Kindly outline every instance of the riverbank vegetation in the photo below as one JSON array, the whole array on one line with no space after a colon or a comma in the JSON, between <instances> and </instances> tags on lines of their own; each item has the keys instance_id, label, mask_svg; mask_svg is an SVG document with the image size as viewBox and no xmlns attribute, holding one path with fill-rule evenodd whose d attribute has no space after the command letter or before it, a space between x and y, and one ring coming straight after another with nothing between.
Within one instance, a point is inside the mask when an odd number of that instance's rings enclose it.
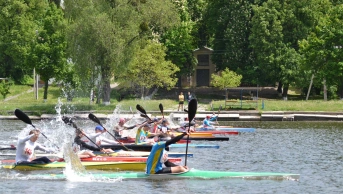
<instances>
[{"instance_id":1,"label":"riverbank vegetation","mask_svg":"<svg viewBox=\"0 0 343 194\"><path fill-rule=\"evenodd\" d=\"M158 103L162 103L165 111L176 111L178 106L178 101L174 99L162 99L142 100L139 98L129 98L121 100L117 100L113 95L110 105L105 105L91 101L89 97L74 97L71 102L67 100L66 96L61 88L56 86L50 86L49 99L45 102L42 97L44 90L40 87L37 101L31 86L15 86L17 85L11 87L10 92L6 99L1 100L2 105L0 111L0 115L12 115L14 110L18 108L31 114L36 115L40 115L44 113L55 114L60 110L62 114L66 113L71 114L78 112L83 112L87 113L91 112L96 113L104 113L108 114L113 112L116 108L120 111L130 112L130 107L135 114L136 110L136 105L140 104L149 112L159 111ZM227 108L226 110L247 110L270 111L316 111L339 112L343 111L343 100L332 100L328 101L318 100L288 100L286 101L282 100L261 98L256 102L250 103L248 108L243 102L243 109L240 109L240 102L237 98L236 106L232 109ZM199 95L197 97L199 104L199 110L214 111L216 112L220 109L225 111L225 101L222 99L211 98L211 96ZM185 108L187 108L187 103L185 103Z\"/></svg>"}]
</instances>

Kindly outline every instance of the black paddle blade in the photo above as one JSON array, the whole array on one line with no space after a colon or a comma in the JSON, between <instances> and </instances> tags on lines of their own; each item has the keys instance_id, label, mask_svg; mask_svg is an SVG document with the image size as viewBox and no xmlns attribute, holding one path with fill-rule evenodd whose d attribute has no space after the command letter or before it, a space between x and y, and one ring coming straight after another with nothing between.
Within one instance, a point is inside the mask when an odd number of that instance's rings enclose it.
<instances>
[{"instance_id":1,"label":"black paddle blade","mask_svg":"<svg viewBox=\"0 0 343 194\"><path fill-rule=\"evenodd\" d=\"M197 100L195 99L193 99L189 102L188 107L188 117L189 121L192 121L194 118L197 111Z\"/></svg>"},{"instance_id":2,"label":"black paddle blade","mask_svg":"<svg viewBox=\"0 0 343 194\"><path fill-rule=\"evenodd\" d=\"M145 110L141 105L137 104L136 107L137 110L146 115L147 114Z\"/></svg>"},{"instance_id":3,"label":"black paddle blade","mask_svg":"<svg viewBox=\"0 0 343 194\"><path fill-rule=\"evenodd\" d=\"M160 110L162 114L163 112L163 106L160 102L159 107Z\"/></svg>"},{"instance_id":4,"label":"black paddle blade","mask_svg":"<svg viewBox=\"0 0 343 194\"><path fill-rule=\"evenodd\" d=\"M184 109L184 112L188 113L188 110Z\"/></svg>"},{"instance_id":5,"label":"black paddle blade","mask_svg":"<svg viewBox=\"0 0 343 194\"><path fill-rule=\"evenodd\" d=\"M91 113L88 115L89 119L90 119L95 122L99 124L100 126L101 124L100 120L93 114Z\"/></svg>"},{"instance_id":6,"label":"black paddle blade","mask_svg":"<svg viewBox=\"0 0 343 194\"><path fill-rule=\"evenodd\" d=\"M64 123L73 127L76 129L78 129L77 125L76 125L72 119L73 118L71 118L64 116L63 115L62 119L64 122Z\"/></svg>"},{"instance_id":7,"label":"black paddle blade","mask_svg":"<svg viewBox=\"0 0 343 194\"><path fill-rule=\"evenodd\" d=\"M32 123L31 119L23 112L21 110L17 109L16 108L14 112L16 116L16 117L24 122L33 126Z\"/></svg>"}]
</instances>

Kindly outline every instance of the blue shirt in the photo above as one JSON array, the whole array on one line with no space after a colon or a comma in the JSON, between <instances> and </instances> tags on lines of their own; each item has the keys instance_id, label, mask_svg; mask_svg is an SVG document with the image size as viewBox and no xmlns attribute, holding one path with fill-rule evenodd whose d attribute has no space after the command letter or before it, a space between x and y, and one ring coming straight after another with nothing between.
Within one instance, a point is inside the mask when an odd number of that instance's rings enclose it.
<instances>
[{"instance_id":1,"label":"blue shirt","mask_svg":"<svg viewBox=\"0 0 343 194\"><path fill-rule=\"evenodd\" d=\"M163 156L164 151L166 142L158 142L153 145L150 153L147 160L146 165L146 174L154 174L159 171L162 170L163 166L163 164L161 161L161 159Z\"/></svg>"},{"instance_id":2,"label":"blue shirt","mask_svg":"<svg viewBox=\"0 0 343 194\"><path fill-rule=\"evenodd\" d=\"M204 119L203 123L203 127L206 127L204 128L208 127L212 127L212 125L211 125L209 120L207 118L205 119Z\"/></svg>"}]
</instances>

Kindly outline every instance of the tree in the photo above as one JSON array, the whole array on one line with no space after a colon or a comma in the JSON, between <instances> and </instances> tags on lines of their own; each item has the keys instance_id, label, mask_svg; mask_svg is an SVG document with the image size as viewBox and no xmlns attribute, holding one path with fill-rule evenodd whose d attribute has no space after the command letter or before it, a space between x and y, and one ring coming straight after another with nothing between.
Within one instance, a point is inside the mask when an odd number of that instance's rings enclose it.
<instances>
[{"instance_id":1,"label":"tree","mask_svg":"<svg viewBox=\"0 0 343 194\"><path fill-rule=\"evenodd\" d=\"M212 61L216 64L217 70L223 70L228 68L237 73L243 75L243 82L248 83L256 83L256 71L254 71L253 66L252 50L249 46L249 41L252 12L252 6L254 1L249 0L247 1L208 1L208 5L206 10L204 19L209 33L211 37L209 43L207 43L214 51L212 55Z\"/></svg>"},{"instance_id":2,"label":"tree","mask_svg":"<svg viewBox=\"0 0 343 194\"><path fill-rule=\"evenodd\" d=\"M40 20L46 6L45 0L33 0L29 1L19 0L12 0L10 1L0 1L0 52L0 77L12 78L15 83L20 83L27 84L25 81L24 76L28 74L31 75L33 70L32 67L28 66L26 62L27 57L31 54L31 45L35 38L35 32L38 28L36 21Z\"/></svg>"},{"instance_id":3,"label":"tree","mask_svg":"<svg viewBox=\"0 0 343 194\"><path fill-rule=\"evenodd\" d=\"M227 68L224 68L226 69L222 71L221 70L220 75L212 74L211 76L212 80L211 82L214 87L218 87L221 89L226 89L230 87L236 87L240 85L241 83L242 75L239 75L233 71L231 71ZM228 91L226 90L225 98L227 99L228 93L227 93Z\"/></svg>"},{"instance_id":4,"label":"tree","mask_svg":"<svg viewBox=\"0 0 343 194\"><path fill-rule=\"evenodd\" d=\"M65 38L65 31L66 25L62 9L58 8L55 3L50 3L45 13L42 17L40 21L42 28L36 31L36 41L33 45L31 54L28 56L28 60L32 68L35 68L40 77L44 82L44 92L43 99L46 100L48 91L49 81L52 78L58 79L62 79L64 73L65 75L66 64L66 50L67 44Z\"/></svg>"},{"instance_id":5,"label":"tree","mask_svg":"<svg viewBox=\"0 0 343 194\"><path fill-rule=\"evenodd\" d=\"M342 48L343 42L343 28L341 24L343 21L342 13L343 9L343 5L334 5L336 6L331 6L327 9L323 10L318 24L305 40L300 41L300 52L303 54L302 67L304 71L311 72L312 76L311 83L312 84L314 77L316 77L318 81L313 83L316 85L323 85L324 100L326 100L327 84L334 94L342 84L343 76L343 52ZM306 99L308 99L309 92L312 86L310 85Z\"/></svg>"},{"instance_id":6,"label":"tree","mask_svg":"<svg viewBox=\"0 0 343 194\"><path fill-rule=\"evenodd\" d=\"M150 1L136 0L132 1L122 0L112 0L108 1L104 0L94 1L81 0L77 1L66 0L65 5L66 15L71 26L68 31L69 49L73 63L75 62L76 72L83 75L82 77L88 85L89 92L94 86L94 81L97 80L99 84L97 88L100 90L97 97L101 96L104 104L110 104L110 94L111 90L110 86L111 80L118 81L127 69L136 46L141 39L152 39L174 25L178 20L175 7L170 1L162 1L156 0Z\"/></svg>"},{"instance_id":7,"label":"tree","mask_svg":"<svg viewBox=\"0 0 343 194\"><path fill-rule=\"evenodd\" d=\"M169 88L175 85L178 79L174 76L179 69L176 65L169 61L165 61L165 55L166 47L159 43L149 40L148 40L143 48L139 48L135 53L129 67L126 77L127 78L137 85L141 87L141 97L144 98L145 93L145 89L149 89L153 87L165 87Z\"/></svg>"}]
</instances>

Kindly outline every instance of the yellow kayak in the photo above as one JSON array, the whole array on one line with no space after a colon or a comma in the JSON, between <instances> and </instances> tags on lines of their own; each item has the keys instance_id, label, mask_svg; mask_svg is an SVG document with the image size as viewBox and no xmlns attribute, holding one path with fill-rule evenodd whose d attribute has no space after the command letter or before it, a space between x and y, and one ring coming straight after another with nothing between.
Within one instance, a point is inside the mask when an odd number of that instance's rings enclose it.
<instances>
[{"instance_id":1,"label":"yellow kayak","mask_svg":"<svg viewBox=\"0 0 343 194\"><path fill-rule=\"evenodd\" d=\"M106 170L125 170L140 171L144 171L146 164L145 162L81 162L83 166L87 169ZM66 164L65 162L53 162L55 163L43 164L27 164L17 165L13 164L7 165L2 165L2 168L8 169L21 170L44 170L56 168L65 168Z\"/></svg>"}]
</instances>

